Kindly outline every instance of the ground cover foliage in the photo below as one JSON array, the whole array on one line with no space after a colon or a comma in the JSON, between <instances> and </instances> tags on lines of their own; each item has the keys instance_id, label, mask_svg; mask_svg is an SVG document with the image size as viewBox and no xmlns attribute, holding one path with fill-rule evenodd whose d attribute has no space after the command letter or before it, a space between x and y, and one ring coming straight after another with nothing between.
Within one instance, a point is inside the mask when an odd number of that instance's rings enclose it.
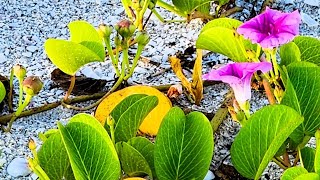
<instances>
[{"instance_id":1,"label":"ground cover foliage","mask_svg":"<svg viewBox=\"0 0 320 180\"><path fill-rule=\"evenodd\" d=\"M70 118L67 125L57 121L58 128L39 134L42 144L39 149L33 140L28 143L33 155L28 161L31 169L42 179L128 179L132 178L163 179L204 179L209 168L214 151L214 132L219 124L210 121L203 113L197 112L185 113L180 107L172 107L171 99L185 92L191 102L199 105L202 99L204 81L219 81L230 85L233 95L227 108L232 119L240 123L241 128L232 145L230 153L233 166L244 178L259 179L267 166L272 161L285 170L281 179L320 179L320 92L320 40L311 37L299 36L300 15L298 11L290 12L282 12L266 7L260 14L244 23L240 21L225 17L231 13L237 11L238 7L227 9L228 1L215 1L214 14L210 13L212 2L207 0L176 1L172 0L172 4L159 0L121 0L128 18L113 26L104 24L94 27L86 21L74 21L69 24L70 40L48 39L44 45L46 53L54 65L69 78L70 85L65 96L58 105L81 111L97 108L94 115L80 113ZM133 74L142 53L150 38L145 29L149 18L146 14L147 8L164 23L177 22L176 20L165 20L157 12L154 6L160 6L184 18L187 23L196 18L200 18L208 22L202 29L196 42L196 57L191 78L187 78L183 73L180 59L176 57L169 57L172 70L181 81L181 85L168 86L167 96L155 88L148 86L133 86L117 91ZM12 100L13 86L13 77L19 80L19 98L16 111L0 122L3 131L9 132L15 120L21 116L33 97L37 95L43 86L41 80L35 76L26 76L26 69L20 65L15 65L12 69L8 87L0 81L0 102L7 99L9 110L13 110ZM111 61L116 75L115 82L109 91L104 94L70 97L76 83L76 73L81 67L93 62L101 62L106 60ZM227 56L232 62L202 75L202 60L203 50L207 50ZM270 104L254 112L250 112L251 87L254 82L267 97ZM93 97L101 99L86 107L75 106L71 103L88 100ZM316 148L305 147L313 136L316 140ZM137 47L136 53L130 58L129 49L133 46ZM218 110L215 117L222 117Z\"/></svg>"}]
</instances>

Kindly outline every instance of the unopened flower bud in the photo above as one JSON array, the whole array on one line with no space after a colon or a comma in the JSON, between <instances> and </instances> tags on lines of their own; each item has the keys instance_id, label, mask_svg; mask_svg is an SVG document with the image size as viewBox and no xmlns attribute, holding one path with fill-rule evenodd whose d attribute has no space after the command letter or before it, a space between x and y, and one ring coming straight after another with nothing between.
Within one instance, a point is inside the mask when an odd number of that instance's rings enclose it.
<instances>
[{"instance_id":1,"label":"unopened flower bud","mask_svg":"<svg viewBox=\"0 0 320 180\"><path fill-rule=\"evenodd\" d=\"M31 150L35 150L36 148L36 144L34 140L32 139L30 139L28 145L29 149Z\"/></svg>"},{"instance_id":2,"label":"unopened flower bud","mask_svg":"<svg viewBox=\"0 0 320 180\"><path fill-rule=\"evenodd\" d=\"M109 127L114 126L114 122L115 123L113 118L110 116L108 116L106 121L108 126L111 126Z\"/></svg>"},{"instance_id":3,"label":"unopened flower bud","mask_svg":"<svg viewBox=\"0 0 320 180\"><path fill-rule=\"evenodd\" d=\"M23 66L19 64L18 64L14 66L13 69L14 74L19 80L23 80L26 74L26 68Z\"/></svg>"},{"instance_id":4,"label":"unopened flower bud","mask_svg":"<svg viewBox=\"0 0 320 180\"><path fill-rule=\"evenodd\" d=\"M39 93L42 88L43 84L39 78L40 77L34 76L30 76L26 78L23 82L23 89L25 93L32 96Z\"/></svg>"},{"instance_id":5,"label":"unopened flower bud","mask_svg":"<svg viewBox=\"0 0 320 180\"><path fill-rule=\"evenodd\" d=\"M147 45L148 44L150 40L150 36L145 32L138 32L135 40L136 40L137 43L142 45L143 46Z\"/></svg>"},{"instance_id":6,"label":"unopened flower bud","mask_svg":"<svg viewBox=\"0 0 320 180\"><path fill-rule=\"evenodd\" d=\"M121 45L121 40L119 36L120 35L116 35L114 39L114 42L117 47Z\"/></svg>"},{"instance_id":7,"label":"unopened flower bud","mask_svg":"<svg viewBox=\"0 0 320 180\"><path fill-rule=\"evenodd\" d=\"M102 24L100 24L97 30L97 31L99 34L101 38L109 37L111 35L112 31L112 27L108 25Z\"/></svg>"},{"instance_id":8,"label":"unopened flower bud","mask_svg":"<svg viewBox=\"0 0 320 180\"><path fill-rule=\"evenodd\" d=\"M115 26L116 31L122 36L122 37L127 38L131 37L134 33L136 29L136 28L131 21L127 20L122 20L116 25Z\"/></svg>"}]
</instances>

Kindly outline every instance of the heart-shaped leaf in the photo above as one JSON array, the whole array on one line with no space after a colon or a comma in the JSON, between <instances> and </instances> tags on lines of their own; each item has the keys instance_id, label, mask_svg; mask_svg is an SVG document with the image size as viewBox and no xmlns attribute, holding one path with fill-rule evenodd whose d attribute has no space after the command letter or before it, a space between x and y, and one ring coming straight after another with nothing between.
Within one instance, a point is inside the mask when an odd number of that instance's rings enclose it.
<instances>
[{"instance_id":1,"label":"heart-shaped leaf","mask_svg":"<svg viewBox=\"0 0 320 180\"><path fill-rule=\"evenodd\" d=\"M301 61L301 53L298 46L295 43L291 42L289 43L284 45L280 47L280 51L281 65L286 65L286 66L293 62L296 62Z\"/></svg>"},{"instance_id":2,"label":"heart-shaped leaf","mask_svg":"<svg viewBox=\"0 0 320 180\"><path fill-rule=\"evenodd\" d=\"M245 62L249 60L248 55L246 51L248 50L252 50L255 46L247 40L246 40L236 32L236 28L242 23L239 21L228 18L220 18L209 22L206 26L204 26L202 30L196 43L196 47L200 49L204 49L209 50L213 52L219 53L224 55L236 62Z\"/></svg>"},{"instance_id":3,"label":"heart-shaped leaf","mask_svg":"<svg viewBox=\"0 0 320 180\"><path fill-rule=\"evenodd\" d=\"M150 168L152 172L153 178L156 178L156 176L154 164L154 144L147 139L148 138L140 137L134 137L128 141L129 146L130 145L138 151L145 159L147 161Z\"/></svg>"},{"instance_id":4,"label":"heart-shaped leaf","mask_svg":"<svg viewBox=\"0 0 320 180\"><path fill-rule=\"evenodd\" d=\"M6 90L2 82L0 80L0 104L2 102L6 95Z\"/></svg>"},{"instance_id":5,"label":"heart-shaped leaf","mask_svg":"<svg viewBox=\"0 0 320 180\"><path fill-rule=\"evenodd\" d=\"M117 153L111 140L108 134L100 123L93 117L87 114L80 113L76 115L70 119L69 123L65 126L58 122L59 131L63 142L68 154L70 161L72 169L74 173L76 179L103 179L118 180L120 176L120 163L118 158Z\"/></svg>"},{"instance_id":6,"label":"heart-shaped leaf","mask_svg":"<svg viewBox=\"0 0 320 180\"><path fill-rule=\"evenodd\" d=\"M115 141L117 142L121 141L125 141L125 142L132 138L136 136L138 130L145 117L148 115L151 110L157 106L158 102L158 98L155 96L146 96L148 97L144 97L137 101L128 108L120 117L118 121L115 126Z\"/></svg>"},{"instance_id":7,"label":"heart-shaped leaf","mask_svg":"<svg viewBox=\"0 0 320 180\"><path fill-rule=\"evenodd\" d=\"M38 157L39 163L42 168L46 173L50 179L62 179L65 177L73 177L72 179L74 179L70 164L67 152L62 141L60 134L58 132L53 134L45 141L41 147L38 152Z\"/></svg>"},{"instance_id":8,"label":"heart-shaped leaf","mask_svg":"<svg viewBox=\"0 0 320 180\"><path fill-rule=\"evenodd\" d=\"M121 164L122 170L130 177L143 176L148 175L152 178L152 173L149 165L147 161L141 153L133 147L127 143L125 142L117 142L116 147L119 157Z\"/></svg>"},{"instance_id":9,"label":"heart-shaped leaf","mask_svg":"<svg viewBox=\"0 0 320 180\"><path fill-rule=\"evenodd\" d=\"M168 112L163 121L159 130L159 132L156 138L154 154L156 174L159 180L176 179L182 180L199 179L204 179L209 167L213 153L213 135L211 126L208 119L201 113L197 112L193 112L185 116L183 111L179 107L174 107Z\"/></svg>"},{"instance_id":10,"label":"heart-shaped leaf","mask_svg":"<svg viewBox=\"0 0 320 180\"><path fill-rule=\"evenodd\" d=\"M301 60L304 61L311 62L317 64L319 67L320 65L320 40L316 39L317 38L303 36L299 36L294 39L294 43L298 46L301 52Z\"/></svg>"},{"instance_id":11,"label":"heart-shaped leaf","mask_svg":"<svg viewBox=\"0 0 320 180\"><path fill-rule=\"evenodd\" d=\"M315 154L316 153L315 149L308 147L303 147L305 148L301 149L301 156L300 160L301 160L305 169L309 172L314 172L314 168Z\"/></svg>"},{"instance_id":12,"label":"heart-shaped leaf","mask_svg":"<svg viewBox=\"0 0 320 180\"><path fill-rule=\"evenodd\" d=\"M277 152L281 146L293 131L296 128L303 122L303 118L293 109L287 106L281 105L275 105L271 106L267 106L261 109L252 115L245 126L241 128L241 129L234 141L232 145L231 152L231 159L233 164L238 171L244 176L248 178L255 179L259 179L259 178L270 161Z\"/></svg>"},{"instance_id":13,"label":"heart-shaped leaf","mask_svg":"<svg viewBox=\"0 0 320 180\"><path fill-rule=\"evenodd\" d=\"M299 107L301 114L304 118L304 123L295 131L299 131L310 136L314 136L315 131L320 127L320 110L319 112L320 106L320 84L317 82L320 82L320 68L315 65L311 63L303 62L296 62L290 64L287 68L288 74L290 81L291 85L286 90L284 97L281 103L297 109L296 101L298 101ZM293 103L292 99L296 99Z\"/></svg>"},{"instance_id":14,"label":"heart-shaped leaf","mask_svg":"<svg viewBox=\"0 0 320 180\"><path fill-rule=\"evenodd\" d=\"M172 0L172 2L176 8L184 14L187 15L191 13L196 9L199 9L200 7L200 12L209 14L209 8L202 9L205 8L202 6L209 6L210 8L210 2L213 0L186 0L188 1L182 0ZM206 10L208 11L203 11Z\"/></svg>"},{"instance_id":15,"label":"heart-shaped leaf","mask_svg":"<svg viewBox=\"0 0 320 180\"><path fill-rule=\"evenodd\" d=\"M158 90L152 87L148 86L131 86L115 92L111 94L101 102L97 108L95 113L95 117L106 127L105 122L106 119L119 103L123 100L129 96L133 94L143 94L155 96L158 98L158 104L144 119L142 123L139 128L141 132L148 135L153 136L157 135L157 133L163 118L170 109L172 105L168 97Z\"/></svg>"},{"instance_id":16,"label":"heart-shaped leaf","mask_svg":"<svg viewBox=\"0 0 320 180\"><path fill-rule=\"evenodd\" d=\"M45 43L45 50L48 56L53 63L61 70L65 73L70 75L74 75L81 67L88 63L98 61L103 62L105 57L105 52L102 40L97 32L93 26L88 23L84 21L73 21L68 26L70 30L71 37L71 41L54 39L48 39Z\"/></svg>"},{"instance_id":17,"label":"heart-shaped leaf","mask_svg":"<svg viewBox=\"0 0 320 180\"><path fill-rule=\"evenodd\" d=\"M305 168L301 167L293 167L289 168L286 170L285 171L281 177L281 180L293 180L297 178L299 176L305 174L309 173L308 172Z\"/></svg>"}]
</instances>

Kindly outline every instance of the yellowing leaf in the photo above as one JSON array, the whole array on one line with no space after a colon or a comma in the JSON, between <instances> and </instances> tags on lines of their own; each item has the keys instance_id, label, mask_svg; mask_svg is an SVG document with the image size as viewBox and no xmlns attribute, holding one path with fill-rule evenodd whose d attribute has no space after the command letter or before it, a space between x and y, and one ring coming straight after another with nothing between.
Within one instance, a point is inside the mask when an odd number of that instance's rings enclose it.
<instances>
[{"instance_id":1,"label":"yellowing leaf","mask_svg":"<svg viewBox=\"0 0 320 180\"><path fill-rule=\"evenodd\" d=\"M104 125L106 119L119 102L120 103L123 99L129 96L135 94L140 94L153 95L158 97L158 105L149 113L140 126L139 129L141 132L153 136L157 135L159 128L163 118L172 106L171 101L162 93L158 90L149 86L131 86L115 92L111 94L101 102L97 108L95 113L95 117Z\"/></svg>"},{"instance_id":2,"label":"yellowing leaf","mask_svg":"<svg viewBox=\"0 0 320 180\"><path fill-rule=\"evenodd\" d=\"M183 86L187 89L188 93L192 96L192 98L195 102L195 104L199 105L201 100L203 97L203 91L202 72L202 51L201 49L197 49L197 58L194 65L192 79L192 83L189 82L189 81L185 76L182 71L181 63L179 58L173 56L169 57L169 60L172 68L177 77L179 78Z\"/></svg>"}]
</instances>

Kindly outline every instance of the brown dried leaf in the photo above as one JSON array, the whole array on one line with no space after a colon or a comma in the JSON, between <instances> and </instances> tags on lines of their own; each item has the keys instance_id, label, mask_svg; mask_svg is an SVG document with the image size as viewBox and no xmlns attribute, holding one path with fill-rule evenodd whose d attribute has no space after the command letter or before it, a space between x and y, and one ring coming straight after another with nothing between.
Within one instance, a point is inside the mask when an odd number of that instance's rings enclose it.
<instances>
[{"instance_id":1,"label":"brown dried leaf","mask_svg":"<svg viewBox=\"0 0 320 180\"><path fill-rule=\"evenodd\" d=\"M190 83L188 79L185 76L182 71L181 62L180 64L180 59L174 56L169 57L169 60L172 68L177 77L179 78L182 84L187 90L190 95L195 102L195 104L199 105L201 100L203 97L203 91L202 72L202 50L197 50L197 59L196 59L193 71L192 79L192 83Z\"/></svg>"},{"instance_id":2,"label":"brown dried leaf","mask_svg":"<svg viewBox=\"0 0 320 180\"><path fill-rule=\"evenodd\" d=\"M76 95L80 95L89 94L95 93L103 91L103 89L107 82L108 81L104 80L90 78L83 76L76 76L75 86L72 92L72 94ZM54 81L55 84L60 87L67 91L70 85L71 76L67 74L66 74L59 69L55 69L51 74L51 80Z\"/></svg>"}]
</instances>

